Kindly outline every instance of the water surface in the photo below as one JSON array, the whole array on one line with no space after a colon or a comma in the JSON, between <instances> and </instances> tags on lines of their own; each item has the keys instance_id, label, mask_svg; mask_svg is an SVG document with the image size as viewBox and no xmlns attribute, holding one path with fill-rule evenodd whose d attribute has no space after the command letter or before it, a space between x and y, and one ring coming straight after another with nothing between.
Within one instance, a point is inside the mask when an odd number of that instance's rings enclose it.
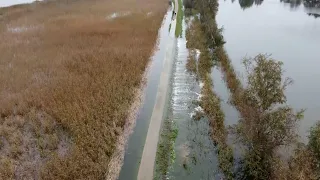
<instances>
[{"instance_id":1,"label":"water surface","mask_svg":"<svg viewBox=\"0 0 320 180\"><path fill-rule=\"evenodd\" d=\"M1 0L0 3L0 7L8 7L13 5L22 4L31 3L35 1L36 0Z\"/></svg>"},{"instance_id":2,"label":"water surface","mask_svg":"<svg viewBox=\"0 0 320 180\"><path fill-rule=\"evenodd\" d=\"M199 82L197 81L195 76L187 72L186 67L188 54L188 50L186 47L186 41L185 34L186 24L183 19L183 31L182 38L177 38L177 47L174 66L173 66L171 102L172 119L177 126L178 130L178 135L175 142L175 150L176 158L171 169L169 171L169 175L168 179L177 180L193 180L216 179L220 179L220 176L217 165L218 164L214 145L210 136L210 128L208 120L205 117L198 121L193 118L192 116L195 112L198 106L193 102L199 98L200 92Z\"/></svg>"},{"instance_id":3,"label":"water surface","mask_svg":"<svg viewBox=\"0 0 320 180\"><path fill-rule=\"evenodd\" d=\"M120 173L119 180L132 180L136 179L139 168L143 150L146 138L154 105L159 82L160 78L161 71L163 66L163 62L166 50L169 34L168 30L171 21L172 11L171 7L167 12L167 13L163 21L162 27L160 28L158 38L158 50L153 54L151 65L147 79L146 89L145 90L144 103L141 108L137 119L133 134L130 136L125 154L124 161L122 168Z\"/></svg>"},{"instance_id":4,"label":"water surface","mask_svg":"<svg viewBox=\"0 0 320 180\"><path fill-rule=\"evenodd\" d=\"M219 0L219 11L217 17L218 26L224 28L224 37L226 41L225 47L230 57L235 68L240 74L244 72L241 63L242 58L246 56L254 56L260 53L265 53L272 54L273 58L284 62L285 75L294 79L294 84L288 88L287 93L288 103L296 109L306 108L305 117L299 129L301 137L305 140L309 129L316 121L320 120L320 82L319 84L320 73L319 69L320 65L320 18L318 18L320 13L320 1L309 0L305 1L296 0L294 1L287 0L283 1L277 0L241 0L237 1L225 0L227 1ZM218 87L218 94L223 97L229 97L223 89ZM229 119L228 125L234 123L238 120L235 115L228 115L236 119ZM224 109L227 115L231 113L228 109Z\"/></svg>"}]
</instances>

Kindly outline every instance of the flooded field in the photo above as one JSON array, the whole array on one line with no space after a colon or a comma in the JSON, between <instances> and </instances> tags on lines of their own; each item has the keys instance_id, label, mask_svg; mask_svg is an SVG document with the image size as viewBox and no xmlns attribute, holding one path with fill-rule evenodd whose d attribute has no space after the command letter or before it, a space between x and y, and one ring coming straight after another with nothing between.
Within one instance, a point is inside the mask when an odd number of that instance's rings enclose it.
<instances>
[{"instance_id":1,"label":"flooded field","mask_svg":"<svg viewBox=\"0 0 320 180\"><path fill-rule=\"evenodd\" d=\"M218 171L215 145L211 139L209 122L205 117L200 120L195 120L196 111L201 111L201 107L197 103L201 96L200 89L203 83L197 80L196 75L188 72L186 67L189 51L186 46L186 41L185 32L187 25L183 19L182 28L183 30L182 37L177 38L176 53L174 61L171 83L171 88L167 116L162 127L162 132L160 142L158 146L157 162L156 175L155 179L182 179L186 180L201 179L219 179L220 175ZM167 156L162 154L167 153Z\"/></svg>"},{"instance_id":2,"label":"flooded field","mask_svg":"<svg viewBox=\"0 0 320 180\"><path fill-rule=\"evenodd\" d=\"M173 164L173 166L169 171L169 179L176 179L192 180L197 179L210 179L213 177L218 177L217 166L217 159L215 153L215 147L210 137L210 127L207 119L201 119L199 122L192 117L200 107L193 102L201 97L199 83L194 75L190 74L186 69L186 66L188 54L188 50L186 47L186 39L184 33L181 38L178 38L177 43L177 52L172 81L172 97L171 101L172 107L172 120L176 123L178 130L178 135L176 139L175 146L176 159ZM183 29L186 29L186 24L183 22Z\"/></svg>"},{"instance_id":3,"label":"flooded field","mask_svg":"<svg viewBox=\"0 0 320 180\"><path fill-rule=\"evenodd\" d=\"M0 1L0 8L3 7L7 7L19 4L23 4L30 3L34 2L36 0L4 0Z\"/></svg>"},{"instance_id":4,"label":"flooded field","mask_svg":"<svg viewBox=\"0 0 320 180\"><path fill-rule=\"evenodd\" d=\"M317 69L320 53L317 49L320 45L320 17L319 3L310 1L300 1L288 2L271 0L267 1L251 1L242 0L238 1L219 1L219 9L217 17L218 27L223 27L223 34L226 42L225 47L239 78L244 81L245 70L242 64L243 57L253 57L260 53L269 54L275 59L284 62L284 76L294 79L294 84L289 87L286 92L288 104L297 110L306 109L304 118L299 127L299 134L305 142L311 126L320 119L319 106L320 98L316 95L320 90L320 86L317 82L320 73ZM177 134L173 140L174 148L168 157L170 159L167 171L163 171L164 176L155 179L222 179L216 152L217 148L210 137L210 126L206 118L196 121L191 117L198 107L194 100L199 100L201 83L194 76L187 72L186 65L188 54L186 44L185 33L177 40L177 53L173 70L169 109L167 121L171 123ZM213 89L221 99L221 106L225 115L225 126L236 124L239 118L238 111L228 103L230 94L218 65L212 69ZM236 158L241 157L236 149L234 153ZM183 29L187 26L183 23Z\"/></svg>"},{"instance_id":5,"label":"flooded field","mask_svg":"<svg viewBox=\"0 0 320 180\"><path fill-rule=\"evenodd\" d=\"M254 56L260 53L264 53L271 54L273 58L284 62L285 76L293 78L294 84L290 86L286 92L289 104L296 109L306 109L304 120L302 122L299 130L303 140L306 140L309 129L314 123L320 119L320 98L318 95L320 91L320 85L317 80L320 75L320 71L318 70L320 53L318 49L320 46L320 18L318 18L320 13L320 5L319 1L305 0L307 1L284 1L270 0L262 1L256 0L222 1L219 1L219 9L217 17L217 22L219 27L223 27L223 34L226 42L225 47L230 58L238 74L242 75L244 71L241 61L246 56ZM218 70L214 70L213 75L216 91L222 98L225 103L228 99L228 92L221 81L221 74ZM233 124L237 122L237 114L233 109L224 103L224 108L227 124Z\"/></svg>"}]
</instances>

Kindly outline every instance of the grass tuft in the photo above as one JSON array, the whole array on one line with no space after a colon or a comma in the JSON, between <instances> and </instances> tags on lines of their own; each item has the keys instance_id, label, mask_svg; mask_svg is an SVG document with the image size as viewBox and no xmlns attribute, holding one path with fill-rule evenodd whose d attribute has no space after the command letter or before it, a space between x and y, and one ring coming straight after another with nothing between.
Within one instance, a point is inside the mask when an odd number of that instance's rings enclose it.
<instances>
[{"instance_id":1,"label":"grass tuft","mask_svg":"<svg viewBox=\"0 0 320 180\"><path fill-rule=\"evenodd\" d=\"M177 125L173 122L171 118L167 118L164 122L162 128L160 136L160 140L158 144L158 146L156 158L156 164L154 180L163 179L167 179L168 177L168 172L174 162L176 158L175 149L174 144L175 146L175 141L178 135L178 130Z\"/></svg>"}]
</instances>

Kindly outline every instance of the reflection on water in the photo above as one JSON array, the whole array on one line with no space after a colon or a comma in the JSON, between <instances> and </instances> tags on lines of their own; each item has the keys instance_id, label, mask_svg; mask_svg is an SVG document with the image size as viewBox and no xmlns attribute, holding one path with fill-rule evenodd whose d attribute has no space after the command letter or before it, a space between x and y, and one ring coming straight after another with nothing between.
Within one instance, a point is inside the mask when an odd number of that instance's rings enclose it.
<instances>
[{"instance_id":1,"label":"reflection on water","mask_svg":"<svg viewBox=\"0 0 320 180\"><path fill-rule=\"evenodd\" d=\"M300 134L304 140L311 126L320 119L320 86L318 78L320 77L319 64L320 66L320 53L319 49L320 45L320 18L315 19L313 14L308 15L307 13L320 14L319 5L315 0L311 3L314 7L306 7L303 0L299 6L295 3L297 7L293 9L290 3L280 2L280 0L266 0L259 6L254 5L250 8L243 10L238 3L233 3L229 0L219 0L219 10L217 16L217 22L219 27L223 26L223 34L226 42L225 47L237 72L242 73L245 71L241 63L242 58L246 56L254 56L260 53L265 53L272 54L273 58L284 62L285 76L290 77L294 79L294 84L288 88L286 92L289 104L296 109L306 109L305 117L300 126ZM229 109L224 109L225 113L231 118L235 117ZM217 89L218 96L226 96L222 90ZM236 122L235 119L229 122Z\"/></svg>"},{"instance_id":2,"label":"reflection on water","mask_svg":"<svg viewBox=\"0 0 320 180\"><path fill-rule=\"evenodd\" d=\"M176 123L178 130L178 135L175 142L175 146L176 158L171 169L169 171L167 179L178 180L197 180L216 179L220 179L220 175L218 171L217 163L217 159L215 151L215 147L212 141L209 133L210 129L209 123L207 119L202 119L199 121L195 121L192 117L198 105L193 101L200 97L200 88L195 76L186 71L186 66L188 54L188 50L186 47L186 42L185 34L186 24L183 20L183 33L182 38L177 39L176 59L173 67L171 99L172 111L172 120Z\"/></svg>"},{"instance_id":3,"label":"reflection on water","mask_svg":"<svg viewBox=\"0 0 320 180\"><path fill-rule=\"evenodd\" d=\"M0 0L0 8L2 7L6 7L15 5L20 4L31 3L37 0Z\"/></svg>"},{"instance_id":4,"label":"reflection on water","mask_svg":"<svg viewBox=\"0 0 320 180\"><path fill-rule=\"evenodd\" d=\"M280 2L287 4L289 4L291 9L293 10L297 8L302 4L302 0L280 0Z\"/></svg>"},{"instance_id":5,"label":"reflection on water","mask_svg":"<svg viewBox=\"0 0 320 180\"><path fill-rule=\"evenodd\" d=\"M304 3L303 3L305 7L312 8L319 8L320 6L320 0L304 0Z\"/></svg>"},{"instance_id":6,"label":"reflection on water","mask_svg":"<svg viewBox=\"0 0 320 180\"><path fill-rule=\"evenodd\" d=\"M313 16L315 18L319 18L320 16L320 14L314 13L306 13L310 16Z\"/></svg>"},{"instance_id":7,"label":"reflection on water","mask_svg":"<svg viewBox=\"0 0 320 180\"><path fill-rule=\"evenodd\" d=\"M239 0L239 5L242 6L240 7L244 9L252 7L252 5L255 5L253 4L257 5L257 6L262 4L263 2L263 0ZM233 1L234 3L234 0Z\"/></svg>"},{"instance_id":8,"label":"reflection on water","mask_svg":"<svg viewBox=\"0 0 320 180\"><path fill-rule=\"evenodd\" d=\"M285 5L285 6L289 5L291 11L298 10L302 6L307 15L311 16L309 17L319 18L320 16L320 0L281 0L279 1ZM240 7L244 10L252 7L253 5L258 6L263 4L264 0L238 0ZM231 0L232 3L236 2L234 1L236 0Z\"/></svg>"}]
</instances>

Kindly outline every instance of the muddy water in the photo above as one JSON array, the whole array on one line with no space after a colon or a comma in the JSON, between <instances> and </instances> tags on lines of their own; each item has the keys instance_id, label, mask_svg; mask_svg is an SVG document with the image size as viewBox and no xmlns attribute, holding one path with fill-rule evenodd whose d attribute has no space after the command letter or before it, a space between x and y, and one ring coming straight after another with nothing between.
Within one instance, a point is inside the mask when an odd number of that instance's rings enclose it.
<instances>
[{"instance_id":1,"label":"muddy water","mask_svg":"<svg viewBox=\"0 0 320 180\"><path fill-rule=\"evenodd\" d=\"M30 3L34 2L36 0L1 0L0 3L0 8L3 7L7 7L19 4L23 4Z\"/></svg>"},{"instance_id":2,"label":"muddy water","mask_svg":"<svg viewBox=\"0 0 320 180\"><path fill-rule=\"evenodd\" d=\"M184 31L182 37L177 39L177 46L172 78L171 106L172 119L177 126L178 130L178 135L175 144L175 150L176 158L168 174L168 179L185 180L217 179L219 175L217 172L217 159L215 154L214 147L209 135L209 127L207 119L201 119L200 121L196 121L191 117L195 112L197 105L193 103L199 96L199 82L197 82L195 76L186 71L186 65L188 54L188 50L186 47L185 33L186 25L184 22L183 27Z\"/></svg>"},{"instance_id":3,"label":"muddy water","mask_svg":"<svg viewBox=\"0 0 320 180\"><path fill-rule=\"evenodd\" d=\"M130 137L126 151L124 159L124 163L120 173L119 180L133 180L137 178L137 174L139 169L140 162L149 125L154 105L159 82L160 74L162 69L166 48L167 42L169 35L169 26L171 22L172 11L173 10L169 9L164 19L162 26L159 31L158 42L158 49L154 54L151 60L151 67L149 68L149 72L147 76L147 82L146 86L144 99L144 103L139 113L134 131Z\"/></svg>"},{"instance_id":4,"label":"muddy water","mask_svg":"<svg viewBox=\"0 0 320 180\"><path fill-rule=\"evenodd\" d=\"M320 1L316 0L296 0L292 1L288 0L283 1L277 0L267 0L263 1L259 0L225 0L219 1L219 11L217 17L218 26L224 28L224 35L226 42L225 47L230 57L235 68L240 74L244 72L241 63L241 59L245 56L253 56L259 53L271 53L273 58L284 62L285 75L294 79L294 83L287 91L288 103L297 109L306 108L305 117L302 122L299 130L303 140L306 140L306 136L310 127L318 120L320 120L320 85L319 81L320 73L319 69L320 65L320 33ZM237 117L231 109L224 109L226 115L230 117L227 121L230 124L237 122ZM227 100L228 95L226 89L220 86L218 94ZM216 73L214 82L217 82L221 76Z\"/></svg>"}]
</instances>

